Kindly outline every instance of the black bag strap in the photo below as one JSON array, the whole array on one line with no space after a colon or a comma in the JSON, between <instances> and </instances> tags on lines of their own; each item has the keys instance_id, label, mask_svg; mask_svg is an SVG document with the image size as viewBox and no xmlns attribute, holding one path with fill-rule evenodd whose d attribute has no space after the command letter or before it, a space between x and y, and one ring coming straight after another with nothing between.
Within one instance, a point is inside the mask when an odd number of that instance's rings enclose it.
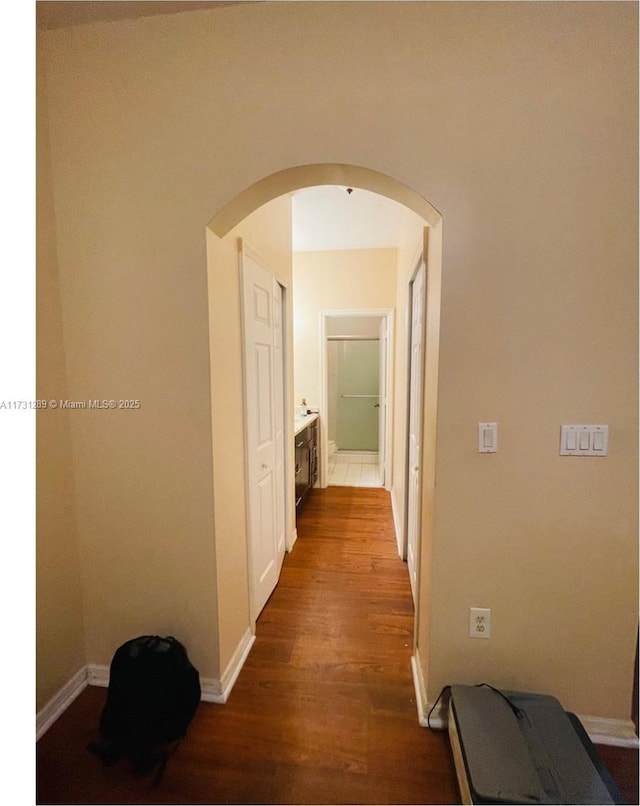
<instances>
[{"instance_id":1,"label":"black bag strap","mask_svg":"<svg viewBox=\"0 0 640 806\"><path fill-rule=\"evenodd\" d=\"M163 753L163 757L154 776L151 786L152 789L158 787L164 775L169 759L176 751L180 743L180 739L175 741L175 743L171 750Z\"/></svg>"}]
</instances>

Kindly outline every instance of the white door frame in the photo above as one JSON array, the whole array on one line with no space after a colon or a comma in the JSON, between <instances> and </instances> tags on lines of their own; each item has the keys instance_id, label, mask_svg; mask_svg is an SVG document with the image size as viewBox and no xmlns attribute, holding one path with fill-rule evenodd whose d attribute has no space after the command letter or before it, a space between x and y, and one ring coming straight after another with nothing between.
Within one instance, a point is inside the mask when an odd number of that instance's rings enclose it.
<instances>
[{"instance_id":1,"label":"white door frame","mask_svg":"<svg viewBox=\"0 0 640 806\"><path fill-rule=\"evenodd\" d=\"M282 355L282 390L284 405L284 489L285 533L285 551L289 553L295 541L294 530L295 521L294 468L292 459L293 451L293 409L289 392L292 383L291 376L292 317L290 311L292 300L289 283L275 270L264 259L244 238L238 238L240 285L242 290L244 280L242 274L242 255L246 254L268 271L282 289L282 330L283 334ZM247 529L247 572L251 626L254 633L257 616L253 586L252 546L249 531L251 525L249 473L245 473L245 513ZM243 310L242 317L243 392L243 424L245 469L249 467L249 454L248 421L250 405L244 368L245 364L245 327Z\"/></svg>"},{"instance_id":2,"label":"white door frame","mask_svg":"<svg viewBox=\"0 0 640 806\"><path fill-rule=\"evenodd\" d=\"M320 311L320 445L320 462L319 485L323 488L328 485L328 430L327 426L328 408L328 390L327 319L339 317L380 317L386 322L386 348L385 417L384 474L384 488L391 491L392 477L392 431L393 397L391 384L393 376L393 359L394 309L386 308L384 309L333 309Z\"/></svg>"},{"instance_id":3,"label":"white door frame","mask_svg":"<svg viewBox=\"0 0 640 806\"><path fill-rule=\"evenodd\" d=\"M427 265L424 257L427 250L421 249L418 256L414 259L414 269L409 277L407 298L408 310L407 408L405 475L403 557L408 563L414 605L417 611L420 575L422 490L423 486L422 463L424 428L424 405L426 310L427 290ZM421 329L419 365L416 373L411 372L413 368L415 283L421 271L423 272ZM414 502L416 536L413 557L413 577L409 553L409 535L410 504L412 481L412 473L418 473L418 500ZM418 463L412 470L411 437L416 425L419 438L419 455L413 459ZM416 388L420 391L416 405L412 408L412 394ZM412 416L412 409L418 420L414 423Z\"/></svg>"}]
</instances>

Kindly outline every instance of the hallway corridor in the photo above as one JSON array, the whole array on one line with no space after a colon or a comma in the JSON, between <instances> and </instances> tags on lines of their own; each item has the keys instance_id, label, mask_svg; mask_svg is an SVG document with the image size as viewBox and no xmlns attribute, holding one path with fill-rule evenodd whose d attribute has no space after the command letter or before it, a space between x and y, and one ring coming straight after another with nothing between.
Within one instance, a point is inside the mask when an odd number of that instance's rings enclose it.
<instances>
[{"instance_id":1,"label":"hallway corridor","mask_svg":"<svg viewBox=\"0 0 640 806\"><path fill-rule=\"evenodd\" d=\"M406 565L397 556L389 494L381 489L333 487L312 491L298 518L298 542L285 559L280 581L259 618L255 642L226 705L201 703L188 733L169 762L159 788L151 788L150 778L135 778L125 761L104 768L85 748L95 738L106 689L87 687L37 745L38 803L93 804L435 804L460 802L447 734L419 727L410 664L413 629L413 608ZM637 802L637 752L613 747L597 748L629 802Z\"/></svg>"},{"instance_id":2,"label":"hallway corridor","mask_svg":"<svg viewBox=\"0 0 640 806\"><path fill-rule=\"evenodd\" d=\"M106 689L87 688L38 744L39 803L225 803L230 804L455 803L458 795L446 732L435 733L419 727L410 664L413 629L413 608L406 566L397 556L389 494L381 489L334 487L312 492L298 519L298 542L285 559L280 582L258 620L256 640L226 705L201 703L187 736L171 759L159 788L150 790L150 780L133 778L125 761L104 769L85 749L95 734Z\"/></svg>"}]
</instances>

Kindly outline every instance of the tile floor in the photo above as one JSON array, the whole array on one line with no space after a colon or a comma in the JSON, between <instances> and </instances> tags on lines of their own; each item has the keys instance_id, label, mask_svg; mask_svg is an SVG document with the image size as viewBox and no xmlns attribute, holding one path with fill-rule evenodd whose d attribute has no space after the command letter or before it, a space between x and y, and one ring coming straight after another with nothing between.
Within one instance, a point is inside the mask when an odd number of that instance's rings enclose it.
<instances>
[{"instance_id":1,"label":"tile floor","mask_svg":"<svg viewBox=\"0 0 640 806\"><path fill-rule=\"evenodd\" d=\"M329 477L328 484L336 486L367 487L381 487L378 468L378 453L339 452L333 454L329 460Z\"/></svg>"}]
</instances>

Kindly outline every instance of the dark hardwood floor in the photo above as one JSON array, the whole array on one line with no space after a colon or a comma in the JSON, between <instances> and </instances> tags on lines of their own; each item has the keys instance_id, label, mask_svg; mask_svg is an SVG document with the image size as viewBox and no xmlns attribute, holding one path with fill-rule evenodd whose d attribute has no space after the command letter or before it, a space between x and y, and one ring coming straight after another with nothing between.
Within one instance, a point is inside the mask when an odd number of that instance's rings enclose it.
<instances>
[{"instance_id":1,"label":"dark hardwood floor","mask_svg":"<svg viewBox=\"0 0 640 806\"><path fill-rule=\"evenodd\" d=\"M447 734L419 727L410 664L413 630L413 609L406 567L397 556L388 492L377 489L336 487L313 491L298 521L299 541L285 560L280 582L258 620L256 641L226 706L201 703L187 735L170 760L159 787L152 789L149 778L136 778L124 761L106 769L85 748L94 737L107 690L88 687L37 744L37 803L316 804L435 804L460 802ZM604 747L604 760L630 803L637 803L637 752Z\"/></svg>"}]
</instances>

